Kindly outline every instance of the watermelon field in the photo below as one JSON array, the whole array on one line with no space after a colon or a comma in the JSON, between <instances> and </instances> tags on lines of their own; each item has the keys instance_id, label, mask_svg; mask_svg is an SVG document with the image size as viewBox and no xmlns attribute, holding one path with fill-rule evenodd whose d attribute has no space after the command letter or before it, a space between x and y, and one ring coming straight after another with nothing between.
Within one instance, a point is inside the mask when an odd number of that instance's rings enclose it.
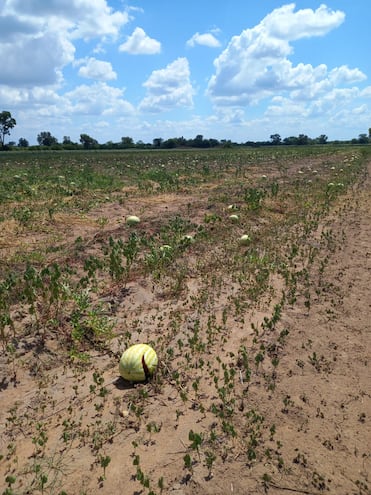
<instances>
[{"instance_id":1,"label":"watermelon field","mask_svg":"<svg viewBox=\"0 0 371 495\"><path fill-rule=\"evenodd\" d=\"M68 495L99 494L146 495L307 494L366 495L371 493L370 317L371 245L371 147L316 145L200 150L2 152L0 163L0 495ZM141 372L144 381L134 382L121 378L118 364L124 351L136 344L147 344L155 351L159 364Z\"/></svg>"}]
</instances>

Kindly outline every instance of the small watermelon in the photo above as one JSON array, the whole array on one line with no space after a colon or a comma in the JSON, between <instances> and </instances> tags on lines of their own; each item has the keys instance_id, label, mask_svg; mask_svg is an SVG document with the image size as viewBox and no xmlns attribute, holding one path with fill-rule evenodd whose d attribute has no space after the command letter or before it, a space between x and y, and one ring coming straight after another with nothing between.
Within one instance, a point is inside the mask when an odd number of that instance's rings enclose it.
<instances>
[{"instance_id":1,"label":"small watermelon","mask_svg":"<svg viewBox=\"0 0 371 495\"><path fill-rule=\"evenodd\" d=\"M136 225L140 223L140 218L134 215L131 215L126 218L126 224L130 226L132 226Z\"/></svg>"},{"instance_id":2,"label":"small watermelon","mask_svg":"<svg viewBox=\"0 0 371 495\"><path fill-rule=\"evenodd\" d=\"M172 250L172 249L171 245L169 245L165 244L165 245L160 246L160 250L163 254L168 253Z\"/></svg>"},{"instance_id":3,"label":"small watermelon","mask_svg":"<svg viewBox=\"0 0 371 495\"><path fill-rule=\"evenodd\" d=\"M158 363L158 358L156 353L152 347L147 344L136 344L128 348L122 355L119 364L119 370L121 377L128 381L137 382L144 381L153 375Z\"/></svg>"},{"instance_id":4,"label":"small watermelon","mask_svg":"<svg viewBox=\"0 0 371 495\"><path fill-rule=\"evenodd\" d=\"M241 236L239 240L240 245L246 246L247 244L248 246L251 240L249 235L247 234L245 234Z\"/></svg>"},{"instance_id":5,"label":"small watermelon","mask_svg":"<svg viewBox=\"0 0 371 495\"><path fill-rule=\"evenodd\" d=\"M191 235L184 235L181 239L181 243L185 245L193 244L195 241L194 237Z\"/></svg>"}]
</instances>

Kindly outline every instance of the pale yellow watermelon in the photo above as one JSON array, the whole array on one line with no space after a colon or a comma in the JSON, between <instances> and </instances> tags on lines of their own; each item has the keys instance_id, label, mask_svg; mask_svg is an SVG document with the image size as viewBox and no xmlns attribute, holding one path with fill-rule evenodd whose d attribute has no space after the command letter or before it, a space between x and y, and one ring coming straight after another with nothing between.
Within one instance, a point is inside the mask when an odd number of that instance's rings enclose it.
<instances>
[{"instance_id":1,"label":"pale yellow watermelon","mask_svg":"<svg viewBox=\"0 0 371 495\"><path fill-rule=\"evenodd\" d=\"M239 216L235 214L233 214L229 216L229 218L232 222L236 222L235 223L239 221Z\"/></svg>"},{"instance_id":2,"label":"pale yellow watermelon","mask_svg":"<svg viewBox=\"0 0 371 495\"><path fill-rule=\"evenodd\" d=\"M130 226L132 226L136 225L140 223L140 218L134 215L131 215L126 218L126 224Z\"/></svg>"},{"instance_id":3,"label":"pale yellow watermelon","mask_svg":"<svg viewBox=\"0 0 371 495\"><path fill-rule=\"evenodd\" d=\"M158 363L157 355L153 348L147 344L136 344L128 348L122 355L119 364L119 371L121 376L126 380L134 382L139 382L144 381L148 378L153 375Z\"/></svg>"}]
</instances>

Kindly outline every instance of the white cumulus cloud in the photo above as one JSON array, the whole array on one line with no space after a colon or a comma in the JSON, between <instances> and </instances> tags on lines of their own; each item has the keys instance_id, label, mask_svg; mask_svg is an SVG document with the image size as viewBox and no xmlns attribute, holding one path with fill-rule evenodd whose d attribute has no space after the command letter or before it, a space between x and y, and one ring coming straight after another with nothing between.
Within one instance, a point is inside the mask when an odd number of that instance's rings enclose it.
<instances>
[{"instance_id":1,"label":"white cumulus cloud","mask_svg":"<svg viewBox=\"0 0 371 495\"><path fill-rule=\"evenodd\" d=\"M63 95L65 102L65 111L72 114L87 115L111 115L132 114L136 111L133 106L124 98L124 90L107 85L105 82L97 82L90 85L81 85L68 92Z\"/></svg>"},{"instance_id":2,"label":"white cumulus cloud","mask_svg":"<svg viewBox=\"0 0 371 495\"><path fill-rule=\"evenodd\" d=\"M35 36L31 35L19 35L17 39L10 43L0 43L0 59L8 61L1 68L1 83L13 86L26 87L41 85L51 85L59 83L62 79L62 75L61 71L64 66L73 61L75 49L72 43L58 33L44 32Z\"/></svg>"},{"instance_id":3,"label":"white cumulus cloud","mask_svg":"<svg viewBox=\"0 0 371 495\"><path fill-rule=\"evenodd\" d=\"M295 4L291 3L274 10L263 19L258 28L264 30L273 37L278 39L291 41L303 38L326 35L331 30L339 26L345 20L345 14L341 11L336 11L330 10L327 6L323 4L315 10L309 9L302 9L295 12Z\"/></svg>"},{"instance_id":4,"label":"white cumulus cloud","mask_svg":"<svg viewBox=\"0 0 371 495\"><path fill-rule=\"evenodd\" d=\"M105 81L117 79L117 75L115 71L114 71L110 62L98 60L92 57L84 61L78 72L79 76L87 78L101 81Z\"/></svg>"},{"instance_id":5,"label":"white cumulus cloud","mask_svg":"<svg viewBox=\"0 0 371 495\"><path fill-rule=\"evenodd\" d=\"M140 104L139 109L148 112L159 112L169 110L178 107L192 107L193 103L193 90L190 78L190 72L188 60L182 56L166 66L166 68L153 71L149 78L143 85L147 89L147 94Z\"/></svg>"},{"instance_id":6,"label":"white cumulus cloud","mask_svg":"<svg viewBox=\"0 0 371 495\"><path fill-rule=\"evenodd\" d=\"M136 55L142 55L146 54L149 55L156 54L161 52L161 43L154 39L149 37L141 27L137 27L132 34L128 37L127 41L119 46L119 51L125 52Z\"/></svg>"},{"instance_id":7,"label":"white cumulus cloud","mask_svg":"<svg viewBox=\"0 0 371 495\"><path fill-rule=\"evenodd\" d=\"M0 12L0 59L8 61L1 68L1 83L19 87L25 87L60 84L63 79L63 68L74 60L76 40L96 38L100 41L115 38L119 35L120 30L130 19L128 12L115 10L107 4L107 0L28 0L7 0ZM113 79L113 72L111 68L106 79ZM88 77L89 72L87 68L84 74Z\"/></svg>"},{"instance_id":8,"label":"white cumulus cloud","mask_svg":"<svg viewBox=\"0 0 371 495\"><path fill-rule=\"evenodd\" d=\"M26 0L8 0L6 3L6 12L14 13L26 19L43 19L48 21L47 25L66 29L73 38L82 38L87 39L105 36L117 36L122 26L129 22L130 17L127 11L118 11L109 6L106 0Z\"/></svg>"},{"instance_id":9,"label":"white cumulus cloud","mask_svg":"<svg viewBox=\"0 0 371 495\"><path fill-rule=\"evenodd\" d=\"M211 33L205 33L201 34L197 32L186 42L187 46L193 47L196 45L201 45L213 48L219 47L221 45L218 39Z\"/></svg>"},{"instance_id":10,"label":"white cumulus cloud","mask_svg":"<svg viewBox=\"0 0 371 495\"><path fill-rule=\"evenodd\" d=\"M322 4L317 10L307 9L295 11L295 4L290 4L274 10L261 21L257 26L245 30L238 36L234 36L227 47L214 62L216 72L209 80L208 93L217 105L245 105L257 102L266 97L271 97L279 92L291 92L298 97L311 94L311 98L335 84L335 74L328 74L327 67L323 64L317 67L302 63L294 66L288 57L292 54L293 48L290 42L304 37L321 36L340 25L343 21L345 16L342 11L332 11ZM361 71L344 68L338 68L338 79L345 82L346 78L363 78Z\"/></svg>"},{"instance_id":11,"label":"white cumulus cloud","mask_svg":"<svg viewBox=\"0 0 371 495\"><path fill-rule=\"evenodd\" d=\"M344 65L339 67L332 70L329 74L329 78L333 84L345 84L358 82L362 81L366 79L366 75L362 73L359 69L350 69L348 66Z\"/></svg>"},{"instance_id":12,"label":"white cumulus cloud","mask_svg":"<svg viewBox=\"0 0 371 495\"><path fill-rule=\"evenodd\" d=\"M361 91L361 95L362 97L371 98L371 86L368 86Z\"/></svg>"}]
</instances>

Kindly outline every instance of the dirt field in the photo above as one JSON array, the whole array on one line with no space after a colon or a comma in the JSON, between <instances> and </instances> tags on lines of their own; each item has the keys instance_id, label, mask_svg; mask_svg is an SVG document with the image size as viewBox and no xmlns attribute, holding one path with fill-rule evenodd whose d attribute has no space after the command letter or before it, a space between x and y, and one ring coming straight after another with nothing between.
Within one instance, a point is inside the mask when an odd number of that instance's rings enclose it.
<instances>
[{"instance_id":1,"label":"dirt field","mask_svg":"<svg viewBox=\"0 0 371 495\"><path fill-rule=\"evenodd\" d=\"M48 494L197 495L303 494L362 495L371 494L371 375L369 366L371 319L371 162L368 157L345 192L322 204L309 190L319 174L326 175L327 192L336 184L341 189L345 167L352 168L348 152L291 161L285 170L271 162L251 168L246 178L222 176L192 189L143 195L135 191L120 201L120 192L83 215L57 212L45 229L20 229L9 220L0 239L3 260L15 259L21 245L27 252L58 238L63 250L48 250L47 262L74 267L75 278L82 273L81 259L106 253L109 238L127 240L133 231L166 245L173 240L177 255L168 259L154 257L160 252L148 243L123 278L98 269L86 287L72 288L72 282L62 284L46 315L45 305L50 299L39 286L33 314L29 309L31 298L9 304L13 324L3 327L0 363L0 482L1 494ZM156 375L146 384L131 384L118 377L119 356L129 345L149 341L157 351L160 363ZM130 231L124 221L126 214L139 214L141 225ZM244 247L237 241L244 232L251 236L251 245ZM252 197L263 188L269 192L262 198ZM229 219L231 212L239 215L237 223ZM109 267L114 272L113 253L113 243ZM89 308L83 305L82 296L89 298ZM184 234L193 236L192 242L184 242ZM45 278L52 284L52 272Z\"/></svg>"}]
</instances>

